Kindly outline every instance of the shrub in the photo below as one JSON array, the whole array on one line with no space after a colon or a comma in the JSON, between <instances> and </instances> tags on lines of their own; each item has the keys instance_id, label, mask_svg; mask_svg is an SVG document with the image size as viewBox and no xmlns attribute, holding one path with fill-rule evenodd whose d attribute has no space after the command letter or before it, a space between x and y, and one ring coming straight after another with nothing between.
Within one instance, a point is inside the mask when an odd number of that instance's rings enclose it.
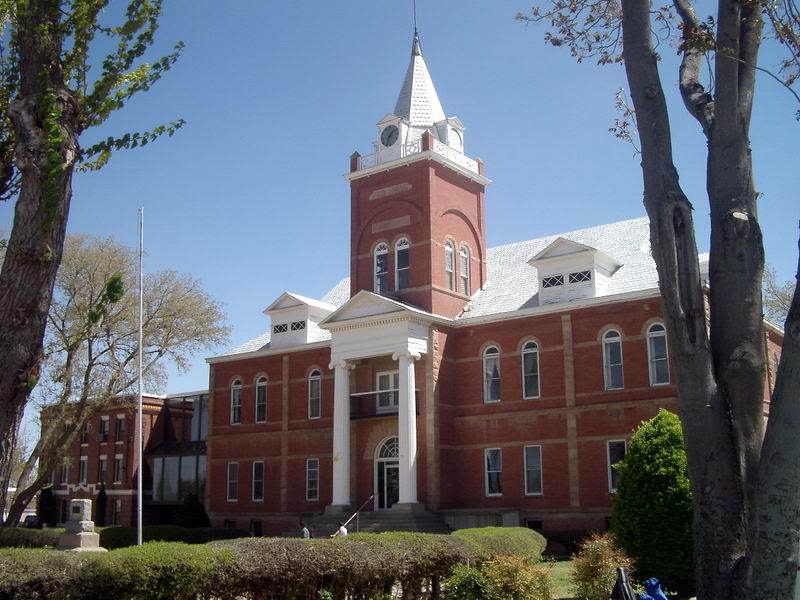
<instances>
[{"instance_id":1,"label":"shrub","mask_svg":"<svg viewBox=\"0 0 800 600\"><path fill-rule=\"evenodd\" d=\"M694 570L692 521L693 517L692 502L682 430L678 416L662 409L655 417L641 424L632 437L628 453L618 468L620 474L615 498L612 526L617 542L634 560L637 577L641 579L656 577L668 588L689 595L694 591Z\"/></svg>"},{"instance_id":2,"label":"shrub","mask_svg":"<svg viewBox=\"0 0 800 600\"><path fill-rule=\"evenodd\" d=\"M2 527L0 530L0 547L35 548L42 548L48 546L54 546L57 544L59 535L65 531L62 529L31 529L20 527Z\"/></svg>"},{"instance_id":3,"label":"shrub","mask_svg":"<svg viewBox=\"0 0 800 600\"><path fill-rule=\"evenodd\" d=\"M621 567L630 570L632 563L631 559L622 551L616 547L613 535L607 533L593 535L579 544L579 552L573 562L573 568L572 581L578 597L584 600L607 600L612 590L617 577L616 568Z\"/></svg>"},{"instance_id":4,"label":"shrub","mask_svg":"<svg viewBox=\"0 0 800 600\"><path fill-rule=\"evenodd\" d=\"M482 570L490 583L490 594L486 597L492 600L552 600L553 594L549 573L543 566L535 564L529 560L519 556L500 556L483 564Z\"/></svg>"},{"instance_id":5,"label":"shrub","mask_svg":"<svg viewBox=\"0 0 800 600\"><path fill-rule=\"evenodd\" d=\"M489 598L491 591L491 584L482 571L474 567L469 567L462 565L457 565L445 582L445 591L443 595L443 600L482 600Z\"/></svg>"},{"instance_id":6,"label":"shrub","mask_svg":"<svg viewBox=\"0 0 800 600\"><path fill-rule=\"evenodd\" d=\"M71 588L71 579L88 557L84 554L61 552L55 552L51 550L23 548L0 548L0 600L34 600L64 597L66 589Z\"/></svg>"},{"instance_id":7,"label":"shrub","mask_svg":"<svg viewBox=\"0 0 800 600\"><path fill-rule=\"evenodd\" d=\"M477 560L481 561L504 555L516 555L525 557L534 562L541 560L541 556L546 544L545 538L538 533L528 528L516 527L482 527L484 528L461 529L452 533L453 536L462 540L467 543Z\"/></svg>"},{"instance_id":8,"label":"shrub","mask_svg":"<svg viewBox=\"0 0 800 600\"><path fill-rule=\"evenodd\" d=\"M247 532L240 530L217 528L188 528L171 525L155 525L143 527L143 537L145 542L152 541L166 541L181 542L189 544L200 544L212 541L230 539L248 536ZM137 533L135 528L119 527L109 527L99 531L100 537L100 545L109 550L137 545Z\"/></svg>"}]
</instances>

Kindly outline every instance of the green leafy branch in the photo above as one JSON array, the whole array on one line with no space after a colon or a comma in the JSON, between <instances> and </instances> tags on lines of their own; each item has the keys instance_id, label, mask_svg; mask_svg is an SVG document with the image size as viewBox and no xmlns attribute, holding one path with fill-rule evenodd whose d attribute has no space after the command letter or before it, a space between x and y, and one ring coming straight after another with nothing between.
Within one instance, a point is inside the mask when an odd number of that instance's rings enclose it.
<instances>
[{"instance_id":1,"label":"green leafy branch","mask_svg":"<svg viewBox=\"0 0 800 600\"><path fill-rule=\"evenodd\" d=\"M82 163L78 168L82 171L96 171L103 167L108 161L114 151L139 147L154 141L163 135L172 136L179 129L185 125L185 121L181 118L166 124L162 124L149 131L128 133L120 137L110 137L83 150L80 159ZM92 157L97 157L92 160L86 160Z\"/></svg>"}]
</instances>

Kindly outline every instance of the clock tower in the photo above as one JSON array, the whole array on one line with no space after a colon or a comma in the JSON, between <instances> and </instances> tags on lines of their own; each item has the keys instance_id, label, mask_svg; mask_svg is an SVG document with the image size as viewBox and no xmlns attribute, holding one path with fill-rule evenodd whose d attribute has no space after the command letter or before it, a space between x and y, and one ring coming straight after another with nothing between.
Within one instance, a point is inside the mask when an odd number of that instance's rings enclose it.
<instances>
[{"instance_id":1,"label":"clock tower","mask_svg":"<svg viewBox=\"0 0 800 600\"><path fill-rule=\"evenodd\" d=\"M446 117L421 51L419 36L415 33L412 45L411 58L394 110L377 123L378 133L371 154L363 156L356 152L351 157L349 179L351 186L351 296L361 290L369 290L446 317L455 317L473 295L482 288L486 280L484 190L490 182L484 175L482 162L464 154L464 126L458 117Z\"/></svg>"}]
</instances>

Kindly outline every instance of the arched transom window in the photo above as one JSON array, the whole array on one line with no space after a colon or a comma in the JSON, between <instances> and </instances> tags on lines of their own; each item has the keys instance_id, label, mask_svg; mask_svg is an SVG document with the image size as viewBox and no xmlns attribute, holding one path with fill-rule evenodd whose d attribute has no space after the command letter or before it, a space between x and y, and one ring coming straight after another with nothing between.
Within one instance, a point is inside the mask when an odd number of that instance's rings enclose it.
<instances>
[{"instance_id":1,"label":"arched transom window","mask_svg":"<svg viewBox=\"0 0 800 600\"><path fill-rule=\"evenodd\" d=\"M605 390L619 389L624 388L622 346L620 333L615 330L610 330L603 335L603 351Z\"/></svg>"},{"instance_id":2,"label":"arched transom window","mask_svg":"<svg viewBox=\"0 0 800 600\"><path fill-rule=\"evenodd\" d=\"M241 396L242 384L240 379L235 379L231 385L230 410L230 424L237 424L241 423Z\"/></svg>"},{"instance_id":3,"label":"arched transom window","mask_svg":"<svg viewBox=\"0 0 800 600\"><path fill-rule=\"evenodd\" d=\"M540 394L539 369L539 349L537 343L533 341L529 341L524 345L522 353L523 389L525 399L538 398Z\"/></svg>"},{"instance_id":4,"label":"arched transom window","mask_svg":"<svg viewBox=\"0 0 800 600\"><path fill-rule=\"evenodd\" d=\"M402 238L395 243L395 289L398 290L406 288L410 286L410 257L409 252L410 246L409 239Z\"/></svg>"},{"instance_id":5,"label":"arched transom window","mask_svg":"<svg viewBox=\"0 0 800 600\"><path fill-rule=\"evenodd\" d=\"M484 399L484 403L499 402L501 398L500 371L500 354L497 347L491 346L484 351L483 358Z\"/></svg>"},{"instance_id":6,"label":"arched transom window","mask_svg":"<svg viewBox=\"0 0 800 600\"><path fill-rule=\"evenodd\" d=\"M386 243L381 243L374 249L374 292L378 294L386 294L388 291L388 247Z\"/></svg>"},{"instance_id":7,"label":"arched transom window","mask_svg":"<svg viewBox=\"0 0 800 600\"><path fill-rule=\"evenodd\" d=\"M665 327L661 324L652 324L648 330L647 337L650 385L663 385L669 383L668 348L667 345L667 337Z\"/></svg>"},{"instance_id":8,"label":"arched transom window","mask_svg":"<svg viewBox=\"0 0 800 600\"><path fill-rule=\"evenodd\" d=\"M399 442L397 437L393 437L387 439L380 447L377 458L382 459L392 459L399 458Z\"/></svg>"}]
</instances>

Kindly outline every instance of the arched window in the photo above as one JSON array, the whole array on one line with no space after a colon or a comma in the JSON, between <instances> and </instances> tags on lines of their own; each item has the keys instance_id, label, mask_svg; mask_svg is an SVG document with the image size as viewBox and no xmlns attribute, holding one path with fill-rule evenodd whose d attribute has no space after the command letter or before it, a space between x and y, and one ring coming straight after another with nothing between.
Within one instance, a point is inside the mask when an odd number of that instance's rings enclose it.
<instances>
[{"instance_id":1,"label":"arched window","mask_svg":"<svg viewBox=\"0 0 800 600\"><path fill-rule=\"evenodd\" d=\"M256 383L255 423L262 423L267 421L267 377L259 377Z\"/></svg>"},{"instance_id":2,"label":"arched window","mask_svg":"<svg viewBox=\"0 0 800 600\"><path fill-rule=\"evenodd\" d=\"M455 250L454 245L449 239L445 243L445 267L446 285L449 290L455 290Z\"/></svg>"},{"instance_id":3,"label":"arched window","mask_svg":"<svg viewBox=\"0 0 800 600\"><path fill-rule=\"evenodd\" d=\"M647 337L650 384L654 386L668 384L669 382L669 373L666 329L660 324L652 324L648 330Z\"/></svg>"},{"instance_id":4,"label":"arched window","mask_svg":"<svg viewBox=\"0 0 800 600\"><path fill-rule=\"evenodd\" d=\"M321 376L320 371L315 369L308 375L308 403L309 419L318 419L321 415Z\"/></svg>"},{"instance_id":5,"label":"arched window","mask_svg":"<svg viewBox=\"0 0 800 600\"><path fill-rule=\"evenodd\" d=\"M624 388L622 346L620 333L615 330L610 330L603 335L603 352L605 387L606 390L619 389Z\"/></svg>"},{"instance_id":6,"label":"arched window","mask_svg":"<svg viewBox=\"0 0 800 600\"><path fill-rule=\"evenodd\" d=\"M538 347L537 343L533 341L529 341L524 345L522 353L523 389L523 396L525 399L538 398L540 394Z\"/></svg>"},{"instance_id":7,"label":"arched window","mask_svg":"<svg viewBox=\"0 0 800 600\"><path fill-rule=\"evenodd\" d=\"M410 261L409 252L410 244L407 238L402 238L395 243L395 289L398 290L409 287L410 283Z\"/></svg>"},{"instance_id":8,"label":"arched window","mask_svg":"<svg viewBox=\"0 0 800 600\"><path fill-rule=\"evenodd\" d=\"M378 294L386 294L388 291L388 247L386 243L381 243L374 249L374 291Z\"/></svg>"},{"instance_id":9,"label":"arched window","mask_svg":"<svg viewBox=\"0 0 800 600\"><path fill-rule=\"evenodd\" d=\"M460 290L462 294L469 296L470 294L470 257L468 248L462 245L460 249Z\"/></svg>"},{"instance_id":10,"label":"arched window","mask_svg":"<svg viewBox=\"0 0 800 600\"><path fill-rule=\"evenodd\" d=\"M500 371L500 354L498 348L491 346L484 351L483 358L484 388L484 402L488 403L499 402L501 398Z\"/></svg>"},{"instance_id":11,"label":"arched window","mask_svg":"<svg viewBox=\"0 0 800 600\"><path fill-rule=\"evenodd\" d=\"M241 393L242 385L241 380L237 379L233 381L231 386L230 409L230 424L237 424L241 423Z\"/></svg>"}]
</instances>

